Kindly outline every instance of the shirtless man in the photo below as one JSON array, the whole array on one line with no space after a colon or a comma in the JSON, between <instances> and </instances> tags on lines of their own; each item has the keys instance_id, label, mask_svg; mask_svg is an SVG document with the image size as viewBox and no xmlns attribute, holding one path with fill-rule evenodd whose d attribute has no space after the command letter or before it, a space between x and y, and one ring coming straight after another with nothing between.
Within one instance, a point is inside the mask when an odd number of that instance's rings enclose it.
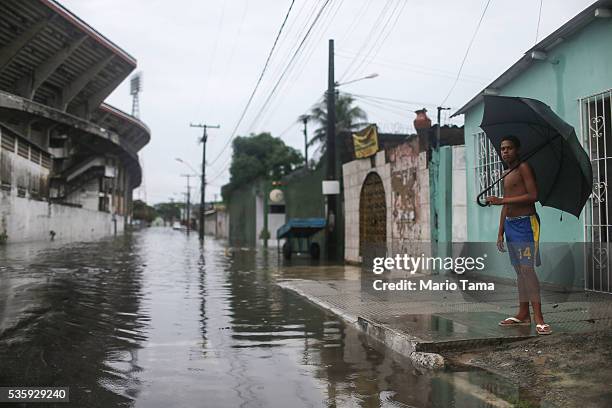
<instances>
[{"instance_id":1,"label":"shirtless man","mask_svg":"<svg viewBox=\"0 0 612 408\"><path fill-rule=\"evenodd\" d=\"M544 322L541 309L540 288L539 283L534 267L540 265L538 245L540 230L540 221L535 209L538 194L536 180L532 169L527 162L520 162L519 155L520 143L519 139L510 135L503 138L501 144L501 151L502 159L507 166L509 173L504 179L504 197L489 196L485 200L492 205L502 205L497 242L498 251L505 252L504 243L504 234L508 245L508 249L511 262L517 274L517 279L519 294L519 311L514 317L510 317L500 322L499 326L510 326L531 325L531 320L529 305L531 303L536 324L536 333L543 335L552 333L550 326Z\"/></svg>"}]
</instances>

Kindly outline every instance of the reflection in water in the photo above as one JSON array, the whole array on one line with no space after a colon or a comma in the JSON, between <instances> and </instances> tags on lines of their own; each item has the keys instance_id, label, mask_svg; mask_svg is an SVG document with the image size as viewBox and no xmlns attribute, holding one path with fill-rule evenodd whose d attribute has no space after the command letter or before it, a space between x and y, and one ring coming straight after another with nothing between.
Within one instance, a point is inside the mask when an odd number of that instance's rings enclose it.
<instances>
[{"instance_id":1,"label":"reflection in water","mask_svg":"<svg viewBox=\"0 0 612 408\"><path fill-rule=\"evenodd\" d=\"M208 239L203 250L196 236L185 236L181 232L159 228L112 240L66 246L56 243L45 246L25 245L4 247L0 252L0 385L71 386L71 407L130 407L211 406L218 407L357 406L368 407L391 406L440 406L488 406L483 398L464 391L471 381L468 374L424 374L372 348L359 332L275 284L276 279L322 272L309 267L279 268L275 252L228 249L220 242ZM325 274L342 273L342 268L323 268Z\"/></svg>"},{"instance_id":2,"label":"reflection in water","mask_svg":"<svg viewBox=\"0 0 612 408\"><path fill-rule=\"evenodd\" d=\"M116 240L60 248L40 249L37 253L28 252L25 245L4 247L1 254L0 284L0 385L20 385L71 386L71 400L81 406L129 406L138 396L140 388L138 350L145 337L143 331L149 320L148 315L141 307L141 295L142 267L137 248L131 240Z\"/></svg>"}]
</instances>

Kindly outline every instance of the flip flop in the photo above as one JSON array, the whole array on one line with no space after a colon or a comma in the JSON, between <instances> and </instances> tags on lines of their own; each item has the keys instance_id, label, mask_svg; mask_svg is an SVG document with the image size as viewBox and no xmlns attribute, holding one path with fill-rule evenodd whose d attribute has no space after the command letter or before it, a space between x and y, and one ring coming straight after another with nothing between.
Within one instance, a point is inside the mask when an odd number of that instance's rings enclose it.
<instances>
[{"instance_id":1,"label":"flip flop","mask_svg":"<svg viewBox=\"0 0 612 408\"><path fill-rule=\"evenodd\" d=\"M531 320L529 319L525 320L521 320L515 317L509 317L499 322L499 326L520 326L531 325Z\"/></svg>"},{"instance_id":2,"label":"flip flop","mask_svg":"<svg viewBox=\"0 0 612 408\"><path fill-rule=\"evenodd\" d=\"M536 327L536 331L538 335L548 335L552 333L552 330L548 324L537 324Z\"/></svg>"}]
</instances>

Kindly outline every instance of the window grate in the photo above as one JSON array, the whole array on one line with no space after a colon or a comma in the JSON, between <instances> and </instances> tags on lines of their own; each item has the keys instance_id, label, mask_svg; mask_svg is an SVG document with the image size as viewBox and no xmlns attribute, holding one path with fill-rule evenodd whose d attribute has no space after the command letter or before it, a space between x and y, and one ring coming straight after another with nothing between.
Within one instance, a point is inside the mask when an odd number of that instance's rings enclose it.
<instances>
[{"instance_id":1,"label":"window grate","mask_svg":"<svg viewBox=\"0 0 612 408\"><path fill-rule=\"evenodd\" d=\"M608 206L608 197L609 187L608 176L612 170L612 131L611 127L612 109L612 89L584 98L580 99L581 121L581 129L583 146L589 155L593 172L593 190L584 211L585 239L587 251L585 258L585 289L592 291L612 293L611 277L610 246L612 239L612 207Z\"/></svg>"},{"instance_id":2,"label":"window grate","mask_svg":"<svg viewBox=\"0 0 612 408\"><path fill-rule=\"evenodd\" d=\"M476 164L475 168L476 182L476 191L479 193L486 189L498 180L502 175L504 170L502 162L494 147L484 132L479 132L475 134L475 152ZM503 196L503 182L500 182L491 189L486 195Z\"/></svg>"}]
</instances>

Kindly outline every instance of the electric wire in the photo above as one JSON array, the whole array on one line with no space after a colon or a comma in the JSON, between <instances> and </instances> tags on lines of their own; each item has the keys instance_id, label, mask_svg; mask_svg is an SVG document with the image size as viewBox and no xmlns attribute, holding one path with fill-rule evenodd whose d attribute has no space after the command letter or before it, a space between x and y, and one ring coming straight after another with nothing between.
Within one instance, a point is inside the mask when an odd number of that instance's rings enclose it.
<instances>
[{"instance_id":1,"label":"electric wire","mask_svg":"<svg viewBox=\"0 0 612 408\"><path fill-rule=\"evenodd\" d=\"M287 80L281 87L277 93L271 104L272 107L266 112L264 118L261 122L261 127L265 126L267 122L274 114L282 104L282 99L280 95L290 92L297 83L299 79L307 68L310 61L314 53L317 49L323 37L327 32L335 19L345 0L340 0L339 2L332 5L320 24L315 30L311 36L315 36L316 40L311 40L306 47L304 52L298 59L294 65L298 70L292 69Z\"/></svg>"},{"instance_id":2,"label":"electric wire","mask_svg":"<svg viewBox=\"0 0 612 408\"><path fill-rule=\"evenodd\" d=\"M538 42L540 26L542 13L543 4L543 0L540 0L537 25L535 39L535 43L537 43Z\"/></svg>"},{"instance_id":3,"label":"electric wire","mask_svg":"<svg viewBox=\"0 0 612 408\"><path fill-rule=\"evenodd\" d=\"M366 68L369 64L368 59L372 60L377 56L389 35L393 30L399 19L407 3L407 0L397 0L393 8L387 17L387 18L376 38L369 49L363 57L360 62L352 71L351 76L356 77L361 69L366 63ZM371 59L372 52L374 54ZM395 21L393 19L395 15ZM392 19L394 23L391 23Z\"/></svg>"},{"instance_id":4,"label":"electric wire","mask_svg":"<svg viewBox=\"0 0 612 408\"><path fill-rule=\"evenodd\" d=\"M487 0L487 1L481 15L475 30L469 43L461 63L455 79L449 91L444 99L439 106L444 106L444 105L452 93L456 86L458 82L463 68L467 59L470 50L473 44L486 14L486 12L492 0Z\"/></svg>"},{"instance_id":5,"label":"electric wire","mask_svg":"<svg viewBox=\"0 0 612 408\"><path fill-rule=\"evenodd\" d=\"M266 71L272 55L273 54L284 28L294 4L296 0L291 0L289 8L280 27L271 49L270 50L263 68L246 104L238 120L233 129L230 137L222 149L211 162L210 165L212 165L218 160L234 138L239 127L254 97Z\"/></svg>"},{"instance_id":6,"label":"electric wire","mask_svg":"<svg viewBox=\"0 0 612 408\"><path fill-rule=\"evenodd\" d=\"M292 56L288 64L283 71L281 75L276 82L274 86L268 95L263 104L249 128L254 128L253 124L257 122L269 104L271 99L274 95L285 77L295 61L311 33L313 29L316 25L320 18L323 12L329 4L331 0L326 0L322 7L320 8L318 12L305 35Z\"/></svg>"},{"instance_id":7,"label":"electric wire","mask_svg":"<svg viewBox=\"0 0 612 408\"><path fill-rule=\"evenodd\" d=\"M370 30L366 36L366 40L362 44L357 52L357 56L351 61L344 72L340 77L340 82L344 81L347 77L352 68L354 63L361 57L362 53L367 47L371 40L381 25L381 23L385 16L387 11L393 0L387 0L385 4L382 8L375 21L372 25Z\"/></svg>"}]
</instances>

